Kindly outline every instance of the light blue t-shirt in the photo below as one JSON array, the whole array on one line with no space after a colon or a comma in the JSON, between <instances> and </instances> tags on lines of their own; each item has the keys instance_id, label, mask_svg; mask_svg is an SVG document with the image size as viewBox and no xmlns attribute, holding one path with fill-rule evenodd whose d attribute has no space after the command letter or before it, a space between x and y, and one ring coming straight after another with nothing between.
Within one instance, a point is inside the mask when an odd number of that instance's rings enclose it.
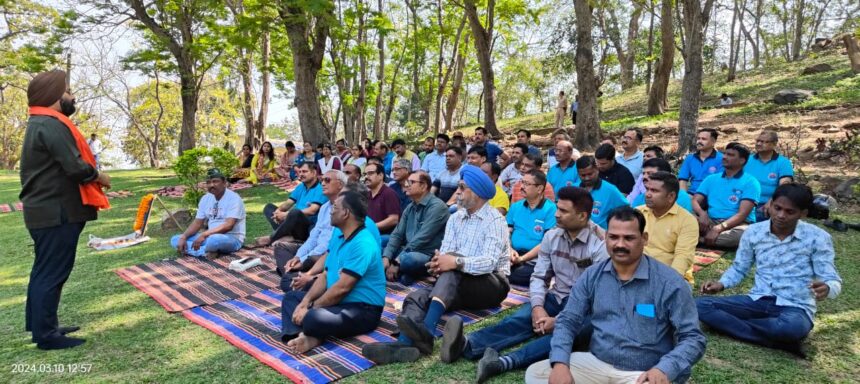
<instances>
[{"instance_id":1,"label":"light blue t-shirt","mask_svg":"<svg viewBox=\"0 0 860 384\"><path fill-rule=\"evenodd\" d=\"M787 157L776 154L767 162L763 163L759 158L758 154L754 154L749 159L744 168L744 172L752 176L759 182L761 189L761 196L758 202L761 206L769 201L779 184L779 180L784 177L793 177L794 173L791 161Z\"/></svg>"},{"instance_id":2,"label":"light blue t-shirt","mask_svg":"<svg viewBox=\"0 0 860 384\"><path fill-rule=\"evenodd\" d=\"M294 209L304 210L314 203L320 206L328 202L328 198L322 193L322 186L319 180L314 185L309 188L303 183L300 183L290 195L289 199L295 201ZM307 218L312 222L316 222L317 215L314 215Z\"/></svg>"},{"instance_id":3,"label":"light blue t-shirt","mask_svg":"<svg viewBox=\"0 0 860 384\"><path fill-rule=\"evenodd\" d=\"M679 191L676 201L677 204L695 216L695 214L692 205L692 196L682 190ZM641 206L645 204L645 193L641 193L635 197L631 205L631 206L635 208Z\"/></svg>"},{"instance_id":4,"label":"light blue t-shirt","mask_svg":"<svg viewBox=\"0 0 860 384\"><path fill-rule=\"evenodd\" d=\"M340 273L345 273L359 279L350 292L342 299L340 303L364 303L377 306L385 306L386 280L381 255L381 250L370 231L365 227L354 232L348 239L344 238L342 232L332 236L329 248L329 253L325 261L326 279L326 288L330 289L340 278Z\"/></svg>"},{"instance_id":5,"label":"light blue t-shirt","mask_svg":"<svg viewBox=\"0 0 860 384\"><path fill-rule=\"evenodd\" d=\"M568 168L562 169L559 163L557 163L550 168L547 174L547 180L552 186L556 194L562 188L568 186L578 186L580 181L578 174L577 168L574 162L571 162Z\"/></svg>"},{"instance_id":6,"label":"light blue t-shirt","mask_svg":"<svg viewBox=\"0 0 860 384\"><path fill-rule=\"evenodd\" d=\"M708 215L711 219L720 220L725 220L736 214L739 210L741 201L748 200L755 204L760 200L761 188L757 180L753 177L743 171L739 171L737 174L729 178L725 177L725 172L709 176L702 182L696 193L706 197L708 205ZM752 209L746 220L747 223L756 223L755 209Z\"/></svg>"},{"instance_id":7,"label":"light blue t-shirt","mask_svg":"<svg viewBox=\"0 0 860 384\"><path fill-rule=\"evenodd\" d=\"M524 199L512 204L506 216L508 226L513 228L511 239L511 243L514 250L530 250L536 246L541 242L546 231L556 226L555 212L556 214L556 204L545 198L532 210L528 205L528 201Z\"/></svg>"},{"instance_id":8,"label":"light blue t-shirt","mask_svg":"<svg viewBox=\"0 0 860 384\"><path fill-rule=\"evenodd\" d=\"M723 156L721 152L714 150L710 156L703 161L699 158L698 153L689 154L685 159L679 171L678 180L688 180L689 184L687 189L688 193L693 194L697 191L699 186L705 178L713 174L719 173L723 171L722 160Z\"/></svg>"},{"instance_id":9,"label":"light blue t-shirt","mask_svg":"<svg viewBox=\"0 0 860 384\"><path fill-rule=\"evenodd\" d=\"M434 150L425 156L421 169L428 173L431 179L431 182L435 181L440 173L446 170L446 162L445 153L440 154Z\"/></svg>"},{"instance_id":10,"label":"light blue t-shirt","mask_svg":"<svg viewBox=\"0 0 860 384\"><path fill-rule=\"evenodd\" d=\"M624 157L623 152L619 154L615 157L616 162L624 166L629 170L635 180L641 175L642 171L642 167L644 159L644 155L642 151L637 151L633 156L628 159Z\"/></svg>"}]
</instances>

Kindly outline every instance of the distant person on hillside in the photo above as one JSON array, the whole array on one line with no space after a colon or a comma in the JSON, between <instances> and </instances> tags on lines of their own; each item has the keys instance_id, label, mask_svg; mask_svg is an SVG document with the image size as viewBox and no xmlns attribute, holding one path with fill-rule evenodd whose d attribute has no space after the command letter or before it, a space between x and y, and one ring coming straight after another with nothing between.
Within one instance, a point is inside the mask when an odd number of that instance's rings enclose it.
<instances>
[{"instance_id":1,"label":"distant person on hillside","mask_svg":"<svg viewBox=\"0 0 860 384\"><path fill-rule=\"evenodd\" d=\"M728 106L733 104L733 100L725 93L722 93L720 97L720 106Z\"/></svg>"},{"instance_id":2,"label":"distant person on hillside","mask_svg":"<svg viewBox=\"0 0 860 384\"><path fill-rule=\"evenodd\" d=\"M579 107L579 104L578 95L576 95L574 101L571 106L571 111L572 125L576 126L576 120Z\"/></svg>"},{"instance_id":3,"label":"distant person on hillside","mask_svg":"<svg viewBox=\"0 0 860 384\"><path fill-rule=\"evenodd\" d=\"M564 91L560 91L558 97L555 115L555 128L561 128L563 125L563 120L567 114L568 100L566 96Z\"/></svg>"},{"instance_id":4,"label":"distant person on hillside","mask_svg":"<svg viewBox=\"0 0 860 384\"><path fill-rule=\"evenodd\" d=\"M96 164L96 169L101 169L100 155L104 149L104 148L100 141L94 132L87 141L88 146L89 145L90 149L93 154L95 158Z\"/></svg>"}]
</instances>

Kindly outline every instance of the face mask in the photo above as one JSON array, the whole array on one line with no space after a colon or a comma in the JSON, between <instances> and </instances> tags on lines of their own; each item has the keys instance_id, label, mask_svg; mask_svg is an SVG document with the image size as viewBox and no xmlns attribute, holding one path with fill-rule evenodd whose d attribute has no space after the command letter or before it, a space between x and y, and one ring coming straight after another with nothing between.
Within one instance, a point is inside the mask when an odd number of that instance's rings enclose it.
<instances>
[{"instance_id":1,"label":"face mask","mask_svg":"<svg viewBox=\"0 0 860 384\"><path fill-rule=\"evenodd\" d=\"M76 109L74 100L61 99L60 101L61 113L65 115L66 116L70 116L75 113Z\"/></svg>"}]
</instances>

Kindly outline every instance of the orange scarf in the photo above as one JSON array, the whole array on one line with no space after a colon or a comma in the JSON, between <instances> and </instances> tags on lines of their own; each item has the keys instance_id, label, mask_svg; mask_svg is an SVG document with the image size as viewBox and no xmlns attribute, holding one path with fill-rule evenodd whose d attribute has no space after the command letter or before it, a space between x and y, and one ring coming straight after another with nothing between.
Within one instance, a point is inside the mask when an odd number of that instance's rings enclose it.
<instances>
[{"instance_id":1,"label":"orange scarf","mask_svg":"<svg viewBox=\"0 0 860 384\"><path fill-rule=\"evenodd\" d=\"M30 117L38 115L54 117L64 124L70 131L75 140L76 146L85 162L96 168L96 164L95 159L88 144L75 125L68 117L52 109L45 107L31 106L29 110ZM107 197L102 190L101 185L94 181L79 185L79 189L83 205L93 206L99 210L109 209L110 205Z\"/></svg>"}]
</instances>

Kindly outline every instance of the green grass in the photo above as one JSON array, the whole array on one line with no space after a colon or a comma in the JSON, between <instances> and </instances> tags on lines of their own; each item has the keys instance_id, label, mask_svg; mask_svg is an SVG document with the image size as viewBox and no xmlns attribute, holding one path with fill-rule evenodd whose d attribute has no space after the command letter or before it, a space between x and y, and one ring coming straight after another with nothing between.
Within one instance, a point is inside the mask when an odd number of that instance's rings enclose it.
<instances>
[{"instance_id":1,"label":"green grass","mask_svg":"<svg viewBox=\"0 0 860 384\"><path fill-rule=\"evenodd\" d=\"M60 313L61 323L82 325L83 329L77 334L89 340L84 346L70 350L49 352L39 351L29 341L29 335L23 331L23 314L27 282L33 256L32 244L19 213L0 214L0 242L6 250L0 270L0 333L5 337L0 349L0 359L8 373L1 376L12 382L36 383L58 380L65 382L168 382L189 383L236 382L284 382L285 378L212 333L176 314L169 314L151 299L115 275L115 269L173 256L167 242L170 234L159 232L157 224L151 227L152 241L132 248L96 253L86 248L83 240L79 245L76 266L65 288ZM709 344L705 357L694 369L692 383L726 383L856 382L860 369L860 297L857 288L860 278L860 237L855 231L844 234L834 234L839 272L844 280L843 295L837 299L823 302L809 343L812 349L810 360L798 360L787 354L741 343L708 332ZM167 171L142 170L113 172L115 189L131 189L137 197L111 200L114 208L100 214L100 220L87 224L82 237L92 234L102 237L129 234L139 196L160 186L176 184ZM470 382L474 380L475 363L464 360L452 365L441 364L435 355L414 363L377 367L343 380L348 383L379 383ZM267 224L259 213L266 202L283 200L284 194L273 187L260 187L240 191L248 209L248 238L265 233ZM12 364L92 364L92 372L85 374L11 374ZM0 173L0 202L16 202L19 183L16 173ZM729 265L730 259L724 258L695 276L699 282L715 278ZM517 383L522 381L523 371L507 373L493 382ZM469 332L494 323L504 317L504 313L467 327ZM740 293L749 288L749 279L746 284L726 293ZM164 199L173 208L178 207L178 199ZM159 218L162 210L156 205L154 217Z\"/></svg>"}]
</instances>

